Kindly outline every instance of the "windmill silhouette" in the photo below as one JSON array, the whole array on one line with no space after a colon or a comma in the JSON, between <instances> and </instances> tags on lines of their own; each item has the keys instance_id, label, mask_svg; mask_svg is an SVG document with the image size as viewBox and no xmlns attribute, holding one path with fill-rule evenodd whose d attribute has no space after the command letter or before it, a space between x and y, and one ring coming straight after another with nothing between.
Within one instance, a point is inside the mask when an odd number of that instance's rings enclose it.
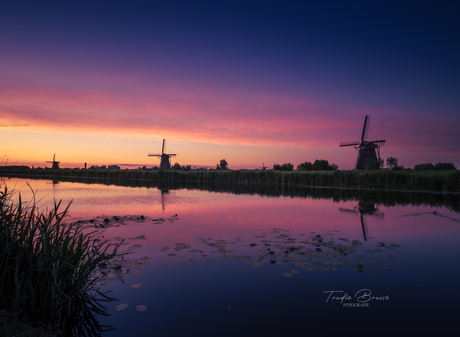
<instances>
[{"instance_id":1,"label":"windmill silhouette","mask_svg":"<svg viewBox=\"0 0 460 337\"><path fill-rule=\"evenodd\" d=\"M258 167L257 170L262 169L262 170L266 170L267 168L266 166L265 168L264 162L262 167Z\"/></svg>"},{"instance_id":2,"label":"windmill silhouette","mask_svg":"<svg viewBox=\"0 0 460 337\"><path fill-rule=\"evenodd\" d=\"M354 146L358 151L358 158L356 164L356 170L364 170L369 160L374 160L380 163L380 146L383 146L385 144L385 140L366 141L368 130L369 128L370 116L366 115L363 128L362 136L360 141L348 142L341 142L340 147L350 146Z\"/></svg>"},{"instance_id":3,"label":"windmill silhouette","mask_svg":"<svg viewBox=\"0 0 460 337\"><path fill-rule=\"evenodd\" d=\"M164 170L170 169L171 165L170 160L171 157L175 157L177 155L175 154L166 154L165 151L165 139L163 139L162 152L161 154L150 154L147 156L155 156L161 159L159 169L166 169Z\"/></svg>"},{"instance_id":4,"label":"windmill silhouette","mask_svg":"<svg viewBox=\"0 0 460 337\"><path fill-rule=\"evenodd\" d=\"M59 169L59 164L60 162L55 161L55 155L57 154L54 154L53 159L52 161L46 161L46 163L52 163L52 165L51 169L57 169L55 170Z\"/></svg>"},{"instance_id":5,"label":"windmill silhouette","mask_svg":"<svg viewBox=\"0 0 460 337\"><path fill-rule=\"evenodd\" d=\"M367 226L365 220L364 215L368 215L373 216L378 218L382 218L384 217L384 213L379 211L379 208L374 205L376 204L367 203L360 201L359 200L359 204L352 209L339 208L339 211L342 212L353 213L360 214L360 219L363 232L364 241L367 241L368 236L367 233Z\"/></svg>"}]
</instances>

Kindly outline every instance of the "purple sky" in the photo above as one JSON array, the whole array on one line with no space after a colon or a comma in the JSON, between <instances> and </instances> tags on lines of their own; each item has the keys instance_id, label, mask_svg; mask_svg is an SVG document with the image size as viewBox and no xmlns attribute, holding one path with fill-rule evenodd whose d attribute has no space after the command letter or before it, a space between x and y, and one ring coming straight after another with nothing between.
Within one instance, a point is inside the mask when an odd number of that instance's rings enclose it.
<instances>
[{"instance_id":1,"label":"purple sky","mask_svg":"<svg viewBox=\"0 0 460 337\"><path fill-rule=\"evenodd\" d=\"M42 165L55 153L64 166L82 166L83 161L100 165L117 163L159 165L146 155L161 149L161 140L166 137L170 151L178 154L176 160L183 165L214 165L224 157L232 168L250 168L287 162L297 165L302 162L326 159L344 169L353 168L357 153L353 148L339 148L340 141L359 140L365 115L371 115L370 139L387 139L381 157L395 156L406 168L425 162L451 162L460 167L460 28L458 22L460 4L455 2L391 1L376 3L365 1L278 2L260 1L167 1L163 2L115 1L1 1L0 6L0 154L8 159L9 163Z\"/></svg>"}]
</instances>

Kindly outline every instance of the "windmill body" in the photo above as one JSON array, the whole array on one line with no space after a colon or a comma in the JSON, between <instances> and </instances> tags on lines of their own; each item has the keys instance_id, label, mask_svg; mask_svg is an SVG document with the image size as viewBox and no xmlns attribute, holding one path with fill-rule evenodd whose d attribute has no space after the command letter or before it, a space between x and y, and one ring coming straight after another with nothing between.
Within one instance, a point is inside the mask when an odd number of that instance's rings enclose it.
<instances>
[{"instance_id":1,"label":"windmill body","mask_svg":"<svg viewBox=\"0 0 460 337\"><path fill-rule=\"evenodd\" d=\"M175 154L167 154L163 151L165 151L165 139L163 139L162 152L161 154L150 154L147 156L155 156L161 159L159 169L161 169L165 170L170 169L171 165L170 160L171 157L175 157L177 155Z\"/></svg>"},{"instance_id":2,"label":"windmill body","mask_svg":"<svg viewBox=\"0 0 460 337\"><path fill-rule=\"evenodd\" d=\"M386 141L382 140L368 141L364 140L367 136L368 131L369 127L369 116L366 116L365 118L361 140L353 142L344 142L340 144L340 147L349 146L354 146L357 151L358 149L358 157L355 168L357 170L364 170L369 161L374 160L380 164L380 146L384 145Z\"/></svg>"},{"instance_id":3,"label":"windmill body","mask_svg":"<svg viewBox=\"0 0 460 337\"><path fill-rule=\"evenodd\" d=\"M53 159L52 161L48 161L45 163L52 163L52 165L51 169L56 170L60 169L59 168L59 164L60 162L55 161L55 155L54 153Z\"/></svg>"}]
</instances>

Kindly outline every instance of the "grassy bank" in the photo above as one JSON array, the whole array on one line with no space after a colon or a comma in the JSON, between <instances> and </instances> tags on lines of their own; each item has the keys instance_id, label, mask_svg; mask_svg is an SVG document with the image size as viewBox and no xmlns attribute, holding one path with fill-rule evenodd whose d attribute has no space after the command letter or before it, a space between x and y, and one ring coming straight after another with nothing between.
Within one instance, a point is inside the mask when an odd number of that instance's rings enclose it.
<instances>
[{"instance_id":1,"label":"grassy bank","mask_svg":"<svg viewBox=\"0 0 460 337\"><path fill-rule=\"evenodd\" d=\"M10 171L4 170L0 171L0 175L10 175L19 176L23 174L45 177L81 177L126 180L144 180L160 182L187 182L213 184L248 185L295 186L307 186L388 190L413 191L425 191L451 193L460 193L460 170L444 171L414 171L410 170L394 171L387 170L375 171L332 171L288 172L268 170L264 171L229 170L221 171L215 170L169 171L137 170L120 170L116 171L102 170L85 170L71 169L47 170Z\"/></svg>"},{"instance_id":2,"label":"grassy bank","mask_svg":"<svg viewBox=\"0 0 460 337\"><path fill-rule=\"evenodd\" d=\"M97 269L99 264L116 254L119 245L113 246L83 233L69 225L64 225L63 221L67 213L68 207L61 211L59 202L52 210L41 212L32 205L24 205L19 197L19 203L13 204L6 186L0 192L0 309L15 316L17 321L50 332L67 336L76 335L99 336L102 331L95 316L99 314L105 315L105 311L100 302L108 299L104 294L92 290L95 283L94 273ZM0 326L0 335L7 336L17 324ZM109 248L114 250L109 253Z\"/></svg>"}]
</instances>

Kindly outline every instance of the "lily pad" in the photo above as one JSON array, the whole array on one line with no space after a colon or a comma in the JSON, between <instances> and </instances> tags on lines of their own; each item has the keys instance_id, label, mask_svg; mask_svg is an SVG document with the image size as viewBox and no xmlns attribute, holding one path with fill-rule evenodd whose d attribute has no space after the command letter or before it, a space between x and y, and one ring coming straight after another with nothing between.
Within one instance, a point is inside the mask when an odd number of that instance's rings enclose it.
<instances>
[{"instance_id":1,"label":"lily pad","mask_svg":"<svg viewBox=\"0 0 460 337\"><path fill-rule=\"evenodd\" d=\"M121 304L116 307L116 311L121 311L127 308L128 306L128 304L124 303L122 304Z\"/></svg>"},{"instance_id":2,"label":"lily pad","mask_svg":"<svg viewBox=\"0 0 460 337\"><path fill-rule=\"evenodd\" d=\"M136 305L136 310L141 311L139 312L143 312L147 310L147 306L143 305L138 305L137 307Z\"/></svg>"}]
</instances>

